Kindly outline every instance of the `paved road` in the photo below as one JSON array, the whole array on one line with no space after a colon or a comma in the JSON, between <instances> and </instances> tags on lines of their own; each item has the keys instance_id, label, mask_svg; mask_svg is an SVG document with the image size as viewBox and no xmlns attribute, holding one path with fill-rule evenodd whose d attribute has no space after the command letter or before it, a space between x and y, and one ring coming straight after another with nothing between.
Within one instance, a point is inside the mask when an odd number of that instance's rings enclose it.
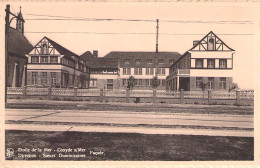
<instances>
[{"instance_id":1,"label":"paved road","mask_svg":"<svg viewBox=\"0 0 260 168\"><path fill-rule=\"evenodd\" d=\"M86 111L62 110L58 110L22 109L6 109L6 113L5 120L18 121L45 122L53 122L58 123L62 122L77 123L98 123L121 124L137 124L160 125L179 125L202 126L225 127L250 128L254 128L253 119L253 115L212 115L202 115L197 114L195 115L181 114L159 113L157 114L153 112L140 112L142 113L134 112L124 112L116 111L118 112Z\"/></svg>"}]
</instances>

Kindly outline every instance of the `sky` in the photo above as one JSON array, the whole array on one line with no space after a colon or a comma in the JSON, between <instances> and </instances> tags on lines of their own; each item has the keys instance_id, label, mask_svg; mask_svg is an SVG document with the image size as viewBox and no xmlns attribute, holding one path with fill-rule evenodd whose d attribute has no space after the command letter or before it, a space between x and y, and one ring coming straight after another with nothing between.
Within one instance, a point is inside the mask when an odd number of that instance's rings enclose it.
<instances>
[{"instance_id":1,"label":"sky","mask_svg":"<svg viewBox=\"0 0 260 168\"><path fill-rule=\"evenodd\" d=\"M234 74L233 81L238 84L241 89L253 89L256 85L256 68L257 46L256 42L257 38L257 32L259 28L259 19L257 22L257 13L259 10L254 3L160 3L151 2L147 3L121 3L117 2L79 3L56 3L11 3L11 11L15 13L19 12L19 6L22 6L22 11L25 21L25 35L33 46L45 36L46 36L79 55L83 54L86 51L98 50L100 58L111 51L155 51L156 41L156 24L155 20L159 18L159 51L179 52L181 55L193 46L193 40L201 40L208 32L212 31L230 47L236 51L234 57ZM132 22L126 21L105 21L73 20L73 18L116 19L126 19L149 20L145 21ZM30 20L33 19L61 19L61 17L49 17L51 16L61 16L69 20ZM34 15L49 15L47 16L32 16ZM145 34L130 34L132 33L147 33ZM65 33L54 33L56 32L67 32ZM173 22L165 22L169 20Z\"/></svg>"}]
</instances>

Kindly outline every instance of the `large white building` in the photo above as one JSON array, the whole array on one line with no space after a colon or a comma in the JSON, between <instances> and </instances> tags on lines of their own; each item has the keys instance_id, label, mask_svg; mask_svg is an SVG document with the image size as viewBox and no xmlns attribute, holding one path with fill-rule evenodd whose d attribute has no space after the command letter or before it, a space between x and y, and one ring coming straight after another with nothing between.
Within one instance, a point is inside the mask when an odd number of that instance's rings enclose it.
<instances>
[{"instance_id":1,"label":"large white building","mask_svg":"<svg viewBox=\"0 0 260 168\"><path fill-rule=\"evenodd\" d=\"M181 89L186 90L201 90L205 89L220 90L226 90L230 89L232 85L233 61L233 56L235 51L229 47L215 34L211 31L204 37L198 41L193 41L193 47L182 55L170 68L170 73L167 77L167 90L176 91Z\"/></svg>"}]
</instances>

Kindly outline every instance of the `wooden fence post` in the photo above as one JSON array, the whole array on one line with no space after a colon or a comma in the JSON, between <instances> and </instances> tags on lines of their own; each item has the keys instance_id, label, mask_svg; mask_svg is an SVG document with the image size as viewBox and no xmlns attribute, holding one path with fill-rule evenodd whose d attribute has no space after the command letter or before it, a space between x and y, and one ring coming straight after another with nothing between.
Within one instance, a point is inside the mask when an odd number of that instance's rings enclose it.
<instances>
[{"instance_id":1,"label":"wooden fence post","mask_svg":"<svg viewBox=\"0 0 260 168\"><path fill-rule=\"evenodd\" d=\"M236 90L236 105L240 105L240 101L241 95L240 91Z\"/></svg>"},{"instance_id":2,"label":"wooden fence post","mask_svg":"<svg viewBox=\"0 0 260 168\"><path fill-rule=\"evenodd\" d=\"M48 99L51 100L52 90L51 86L49 87L48 88Z\"/></svg>"},{"instance_id":3,"label":"wooden fence post","mask_svg":"<svg viewBox=\"0 0 260 168\"><path fill-rule=\"evenodd\" d=\"M212 90L208 90L208 104L211 104L212 102Z\"/></svg>"},{"instance_id":4,"label":"wooden fence post","mask_svg":"<svg viewBox=\"0 0 260 168\"><path fill-rule=\"evenodd\" d=\"M100 102L103 102L103 89L100 89Z\"/></svg>"},{"instance_id":5,"label":"wooden fence post","mask_svg":"<svg viewBox=\"0 0 260 168\"><path fill-rule=\"evenodd\" d=\"M156 100L156 93L157 93L156 89L153 89L153 103L154 103L158 102Z\"/></svg>"},{"instance_id":6,"label":"wooden fence post","mask_svg":"<svg viewBox=\"0 0 260 168\"><path fill-rule=\"evenodd\" d=\"M78 100L77 99L77 87L74 87L74 101Z\"/></svg>"},{"instance_id":7,"label":"wooden fence post","mask_svg":"<svg viewBox=\"0 0 260 168\"><path fill-rule=\"evenodd\" d=\"M129 98L130 96L130 92L129 88L126 88L126 103L129 103L130 102Z\"/></svg>"},{"instance_id":8,"label":"wooden fence post","mask_svg":"<svg viewBox=\"0 0 260 168\"><path fill-rule=\"evenodd\" d=\"M27 86L24 86L23 91L23 99L26 99L26 92Z\"/></svg>"},{"instance_id":9,"label":"wooden fence post","mask_svg":"<svg viewBox=\"0 0 260 168\"><path fill-rule=\"evenodd\" d=\"M180 91L180 104L184 104L184 90L182 88Z\"/></svg>"}]
</instances>

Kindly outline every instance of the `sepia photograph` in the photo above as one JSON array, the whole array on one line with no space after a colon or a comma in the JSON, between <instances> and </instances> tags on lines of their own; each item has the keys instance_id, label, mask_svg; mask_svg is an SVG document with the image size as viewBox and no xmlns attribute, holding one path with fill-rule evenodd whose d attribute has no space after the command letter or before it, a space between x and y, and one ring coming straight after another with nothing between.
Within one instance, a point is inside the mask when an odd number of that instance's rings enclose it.
<instances>
[{"instance_id":1,"label":"sepia photograph","mask_svg":"<svg viewBox=\"0 0 260 168\"><path fill-rule=\"evenodd\" d=\"M3 40L5 58L2 62L3 75L1 79L5 86L5 96L2 100L5 107L3 124L4 134L4 146L1 151L4 152L6 165L11 161L171 161L255 161L255 131L254 120L256 115L257 71L258 60L257 41L259 30L259 2L241 3L189 3L135 2L63 3L53 2L29 3L21 2L1 3L1 19L5 26L1 29L6 36Z\"/></svg>"}]
</instances>

